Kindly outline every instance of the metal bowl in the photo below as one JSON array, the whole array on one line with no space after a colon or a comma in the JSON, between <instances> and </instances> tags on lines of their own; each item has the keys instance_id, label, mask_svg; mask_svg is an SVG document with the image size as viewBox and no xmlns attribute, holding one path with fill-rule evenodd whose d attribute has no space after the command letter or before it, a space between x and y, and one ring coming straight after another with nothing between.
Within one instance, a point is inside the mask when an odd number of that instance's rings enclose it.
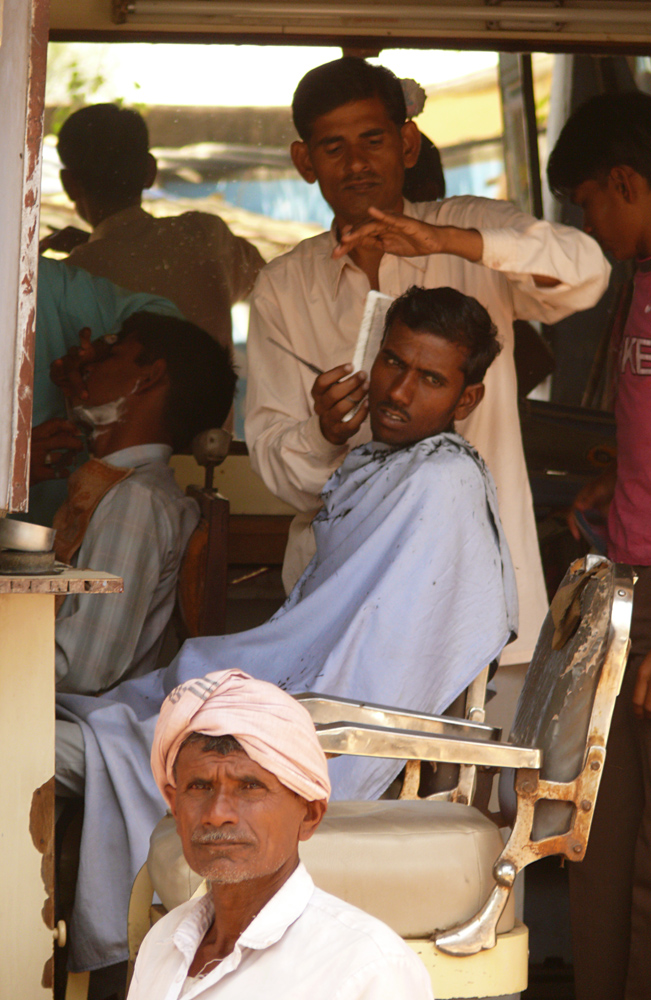
<instances>
[{"instance_id":1,"label":"metal bowl","mask_svg":"<svg viewBox=\"0 0 651 1000\"><path fill-rule=\"evenodd\" d=\"M0 518L0 548L27 551L48 551L52 549L56 532L53 528L16 520L9 517Z\"/></svg>"}]
</instances>

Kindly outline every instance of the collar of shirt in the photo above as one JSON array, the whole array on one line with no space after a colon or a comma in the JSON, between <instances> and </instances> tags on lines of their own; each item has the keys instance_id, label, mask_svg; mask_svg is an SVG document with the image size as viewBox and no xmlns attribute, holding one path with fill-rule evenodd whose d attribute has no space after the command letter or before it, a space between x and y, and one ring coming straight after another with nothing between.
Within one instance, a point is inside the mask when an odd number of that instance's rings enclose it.
<instances>
[{"instance_id":1,"label":"collar of shirt","mask_svg":"<svg viewBox=\"0 0 651 1000\"><path fill-rule=\"evenodd\" d=\"M330 238L325 248L325 268L329 276L333 300L337 297L344 268L360 269L348 255L338 259L333 259L332 254L338 243L336 222L334 218L330 230ZM401 261L411 266L419 272L424 273L426 269L428 260L427 256L419 257L400 257ZM418 214L414 205L403 198L403 215L412 218L418 218ZM385 257L393 255L384 254Z\"/></svg>"},{"instance_id":2,"label":"collar of shirt","mask_svg":"<svg viewBox=\"0 0 651 1000\"><path fill-rule=\"evenodd\" d=\"M107 455L103 459L106 463L121 468L134 468L154 462L160 462L168 464L173 451L170 445L151 443L126 448Z\"/></svg>"},{"instance_id":3,"label":"collar of shirt","mask_svg":"<svg viewBox=\"0 0 651 1000\"><path fill-rule=\"evenodd\" d=\"M259 950L267 948L279 941L290 925L296 921L304 911L314 891L314 884L303 864L299 863L297 868L238 938L233 952L203 979L204 985L238 967L244 948ZM214 919L214 908L212 896L209 891L196 905L178 926L172 937L173 943L185 958L186 967L189 967L203 938Z\"/></svg>"},{"instance_id":4,"label":"collar of shirt","mask_svg":"<svg viewBox=\"0 0 651 1000\"><path fill-rule=\"evenodd\" d=\"M135 205L119 211L111 215L103 220L98 224L90 235L89 242L104 238L110 233L138 221L148 221L151 217L140 205Z\"/></svg>"}]
</instances>

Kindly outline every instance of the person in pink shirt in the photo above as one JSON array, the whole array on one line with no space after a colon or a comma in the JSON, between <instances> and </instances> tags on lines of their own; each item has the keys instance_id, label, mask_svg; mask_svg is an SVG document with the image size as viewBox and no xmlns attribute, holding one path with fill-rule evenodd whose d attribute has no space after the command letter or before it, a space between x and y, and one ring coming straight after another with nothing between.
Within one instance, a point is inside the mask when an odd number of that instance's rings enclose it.
<instances>
[{"instance_id":1,"label":"person in pink shirt","mask_svg":"<svg viewBox=\"0 0 651 1000\"><path fill-rule=\"evenodd\" d=\"M570 866L570 897L577 1000L641 1000L651 995L651 712L651 96L638 92L595 96L574 113L564 127L548 162L549 185L556 194L567 195L584 211L584 229L615 259L636 261L630 294L623 296L612 344L618 457L611 467L577 495L569 518L570 528L578 538L577 514L596 509L607 517L608 557L635 566L639 578L635 589L630 654L608 741L607 756L585 862Z\"/></svg>"}]
</instances>

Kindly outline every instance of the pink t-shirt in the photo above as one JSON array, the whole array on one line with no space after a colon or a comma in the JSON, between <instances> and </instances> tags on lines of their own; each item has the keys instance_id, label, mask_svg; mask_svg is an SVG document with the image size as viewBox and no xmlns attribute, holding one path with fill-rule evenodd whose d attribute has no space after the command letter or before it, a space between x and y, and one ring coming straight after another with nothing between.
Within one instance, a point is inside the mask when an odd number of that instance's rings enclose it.
<instances>
[{"instance_id":1,"label":"pink t-shirt","mask_svg":"<svg viewBox=\"0 0 651 1000\"><path fill-rule=\"evenodd\" d=\"M634 280L633 296L618 352L616 416L618 456L617 480L608 520L609 545L607 554L614 560L630 564L651 565L651 258L639 263Z\"/></svg>"}]
</instances>

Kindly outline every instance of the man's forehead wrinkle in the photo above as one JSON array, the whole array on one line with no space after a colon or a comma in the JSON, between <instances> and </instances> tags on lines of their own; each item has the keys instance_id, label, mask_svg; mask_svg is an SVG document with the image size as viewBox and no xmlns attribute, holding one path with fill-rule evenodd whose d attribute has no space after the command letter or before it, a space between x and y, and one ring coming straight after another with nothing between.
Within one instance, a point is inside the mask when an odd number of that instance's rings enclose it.
<instances>
[{"instance_id":1,"label":"man's forehead wrinkle","mask_svg":"<svg viewBox=\"0 0 651 1000\"><path fill-rule=\"evenodd\" d=\"M400 348L399 344L392 347L388 347L385 339L383 346L384 353L389 355L404 364L412 368L421 374L434 376L446 384L450 381L440 370L426 368L411 364L403 355L399 353ZM468 353L461 345L455 345L462 351L465 360ZM462 365L457 366L459 371L464 372ZM427 336L430 331L421 331ZM431 334L434 336L440 336L436 334ZM411 331L414 332L422 332L420 331Z\"/></svg>"},{"instance_id":2,"label":"man's forehead wrinkle","mask_svg":"<svg viewBox=\"0 0 651 1000\"><path fill-rule=\"evenodd\" d=\"M256 762L243 750L235 750L224 755L217 750L194 744L201 755L191 763L185 763L186 767L197 775L202 780L208 770L214 773L215 769L224 770L233 772L237 780L248 779L269 783L278 780L275 775ZM189 752L193 747L193 743L183 748L182 752ZM181 755L177 759L178 764Z\"/></svg>"}]
</instances>

